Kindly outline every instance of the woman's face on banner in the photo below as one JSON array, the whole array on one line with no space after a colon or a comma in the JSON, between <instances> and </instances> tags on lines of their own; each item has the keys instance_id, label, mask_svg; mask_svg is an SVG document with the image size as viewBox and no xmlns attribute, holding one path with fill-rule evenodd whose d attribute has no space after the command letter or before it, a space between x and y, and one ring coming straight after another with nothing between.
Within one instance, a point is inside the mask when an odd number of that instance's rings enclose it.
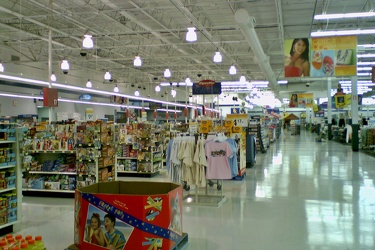
<instances>
[{"instance_id":1,"label":"woman's face on banner","mask_svg":"<svg viewBox=\"0 0 375 250\"><path fill-rule=\"evenodd\" d=\"M300 55L306 50L306 45L302 40L298 40L294 45L294 52Z\"/></svg>"}]
</instances>

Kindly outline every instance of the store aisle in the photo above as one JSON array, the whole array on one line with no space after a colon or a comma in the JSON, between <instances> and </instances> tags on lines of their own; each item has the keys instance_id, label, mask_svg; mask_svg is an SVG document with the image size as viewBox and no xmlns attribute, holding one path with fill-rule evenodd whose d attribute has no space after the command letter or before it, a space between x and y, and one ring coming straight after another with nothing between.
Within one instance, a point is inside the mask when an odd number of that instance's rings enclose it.
<instances>
[{"instance_id":1,"label":"store aisle","mask_svg":"<svg viewBox=\"0 0 375 250\"><path fill-rule=\"evenodd\" d=\"M359 152L352 152L351 147L331 141L320 143L314 141L316 135L302 130L300 136L285 135L272 145L267 154L257 154L257 164L247 172L246 178L242 181L225 181L223 187L227 200L220 208L184 205L183 228L189 235L189 243L185 250L207 250L250 249L263 250L350 249L375 249L375 175L374 158ZM60 250L73 242L73 199L62 199L25 197L23 207L24 216L20 233L25 234L43 234L48 250ZM164 174L149 180L156 181L167 181L166 175ZM217 192L214 186L211 192Z\"/></svg>"}]
</instances>

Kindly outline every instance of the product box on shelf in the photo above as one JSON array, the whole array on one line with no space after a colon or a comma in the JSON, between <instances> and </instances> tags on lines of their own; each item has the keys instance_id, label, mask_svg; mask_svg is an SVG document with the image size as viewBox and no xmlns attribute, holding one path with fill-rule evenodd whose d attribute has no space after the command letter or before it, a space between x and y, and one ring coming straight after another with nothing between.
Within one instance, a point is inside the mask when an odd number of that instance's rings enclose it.
<instances>
[{"instance_id":1,"label":"product box on shelf","mask_svg":"<svg viewBox=\"0 0 375 250\"><path fill-rule=\"evenodd\" d=\"M60 182L45 181L44 184L44 188L48 190L60 190Z\"/></svg>"},{"instance_id":2,"label":"product box on shelf","mask_svg":"<svg viewBox=\"0 0 375 250\"><path fill-rule=\"evenodd\" d=\"M99 183L77 189L75 193L75 244L78 249L89 249L94 250L109 249L121 249L125 250L132 249L142 250L153 249L157 249L162 250L171 249L183 238L182 227L182 187L173 183L115 181ZM104 246L99 245L91 242L90 237L90 221L94 214L95 219L99 218L103 227L102 229L104 234L114 226L116 235L112 235L112 239L116 238L118 243L106 238Z\"/></svg>"}]
</instances>

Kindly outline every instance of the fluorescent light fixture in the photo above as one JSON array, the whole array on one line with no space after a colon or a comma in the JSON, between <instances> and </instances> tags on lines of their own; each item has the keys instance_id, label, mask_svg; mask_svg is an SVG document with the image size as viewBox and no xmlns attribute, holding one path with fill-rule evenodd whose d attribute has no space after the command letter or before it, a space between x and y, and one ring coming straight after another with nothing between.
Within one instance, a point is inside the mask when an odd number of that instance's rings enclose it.
<instances>
[{"instance_id":1,"label":"fluorescent light fixture","mask_svg":"<svg viewBox=\"0 0 375 250\"><path fill-rule=\"evenodd\" d=\"M70 66L67 60L62 60L61 67L62 70L66 70L66 71L70 69Z\"/></svg>"},{"instance_id":2,"label":"fluorescent light fixture","mask_svg":"<svg viewBox=\"0 0 375 250\"><path fill-rule=\"evenodd\" d=\"M2 63L0 61L0 72L4 72L5 69Z\"/></svg>"},{"instance_id":3,"label":"fluorescent light fixture","mask_svg":"<svg viewBox=\"0 0 375 250\"><path fill-rule=\"evenodd\" d=\"M172 82L172 86L177 86L179 84L176 82Z\"/></svg>"},{"instance_id":4,"label":"fluorescent light fixture","mask_svg":"<svg viewBox=\"0 0 375 250\"><path fill-rule=\"evenodd\" d=\"M157 109L157 111L164 112L174 112L178 113L183 112L179 110L167 109Z\"/></svg>"},{"instance_id":5,"label":"fluorescent light fixture","mask_svg":"<svg viewBox=\"0 0 375 250\"><path fill-rule=\"evenodd\" d=\"M94 47L94 42L93 44L92 36L87 34L85 36L84 34L83 44L83 48L90 49Z\"/></svg>"},{"instance_id":6,"label":"fluorescent light fixture","mask_svg":"<svg viewBox=\"0 0 375 250\"><path fill-rule=\"evenodd\" d=\"M0 75L0 79L5 79L14 81L18 82L29 83L33 84L44 85L48 86L49 84L49 82L38 80L31 79L18 77L6 75Z\"/></svg>"},{"instance_id":7,"label":"fluorescent light fixture","mask_svg":"<svg viewBox=\"0 0 375 250\"><path fill-rule=\"evenodd\" d=\"M213 61L216 63L218 63L222 62L222 56L219 50L218 49L215 53L214 58L213 56Z\"/></svg>"},{"instance_id":8,"label":"fluorescent light fixture","mask_svg":"<svg viewBox=\"0 0 375 250\"><path fill-rule=\"evenodd\" d=\"M237 70L235 66L233 64L229 69L229 73L230 75L234 75L237 74Z\"/></svg>"},{"instance_id":9,"label":"fluorescent light fixture","mask_svg":"<svg viewBox=\"0 0 375 250\"><path fill-rule=\"evenodd\" d=\"M286 84L289 82L286 80L278 80L277 83L280 84Z\"/></svg>"},{"instance_id":10,"label":"fluorescent light fixture","mask_svg":"<svg viewBox=\"0 0 375 250\"><path fill-rule=\"evenodd\" d=\"M334 36L353 35L373 34L375 34L375 29L358 29L354 30L345 30L327 31L323 31L311 32L311 37L317 37Z\"/></svg>"},{"instance_id":11,"label":"fluorescent light fixture","mask_svg":"<svg viewBox=\"0 0 375 250\"><path fill-rule=\"evenodd\" d=\"M54 82L57 80L56 76L52 71L51 77L50 75L50 80Z\"/></svg>"},{"instance_id":12,"label":"fluorescent light fixture","mask_svg":"<svg viewBox=\"0 0 375 250\"><path fill-rule=\"evenodd\" d=\"M116 84L113 91L116 93L119 93L119 89L117 85Z\"/></svg>"},{"instance_id":13,"label":"fluorescent light fixture","mask_svg":"<svg viewBox=\"0 0 375 250\"><path fill-rule=\"evenodd\" d=\"M357 73L357 76L369 76L372 74L370 73Z\"/></svg>"},{"instance_id":14,"label":"fluorescent light fixture","mask_svg":"<svg viewBox=\"0 0 375 250\"><path fill-rule=\"evenodd\" d=\"M375 44L360 44L362 45L357 45L357 47L370 48L375 48Z\"/></svg>"},{"instance_id":15,"label":"fluorescent light fixture","mask_svg":"<svg viewBox=\"0 0 375 250\"><path fill-rule=\"evenodd\" d=\"M109 71L107 71L104 76L105 81L106 80L110 80L112 77L112 76Z\"/></svg>"},{"instance_id":16,"label":"fluorescent light fixture","mask_svg":"<svg viewBox=\"0 0 375 250\"><path fill-rule=\"evenodd\" d=\"M186 82L180 82L179 81L178 86L186 86L187 85Z\"/></svg>"},{"instance_id":17,"label":"fluorescent light fixture","mask_svg":"<svg viewBox=\"0 0 375 250\"><path fill-rule=\"evenodd\" d=\"M87 89L88 88L92 88L92 82L89 80L91 79L89 79L86 84Z\"/></svg>"},{"instance_id":18,"label":"fluorescent light fixture","mask_svg":"<svg viewBox=\"0 0 375 250\"><path fill-rule=\"evenodd\" d=\"M155 92L160 92L161 90L160 86L158 84L155 88Z\"/></svg>"},{"instance_id":19,"label":"fluorescent light fixture","mask_svg":"<svg viewBox=\"0 0 375 250\"><path fill-rule=\"evenodd\" d=\"M140 57L141 56L136 56L133 63L134 66L138 67L142 66L142 61Z\"/></svg>"},{"instance_id":20,"label":"fluorescent light fixture","mask_svg":"<svg viewBox=\"0 0 375 250\"><path fill-rule=\"evenodd\" d=\"M96 105L103 106L120 107L125 107L135 109L142 109L142 107L138 106L130 106L118 104L111 103L95 102L83 101L77 100L73 100L61 98L59 98L59 102L77 103L84 104ZM144 107L144 109L149 110L149 108L148 107Z\"/></svg>"},{"instance_id":21,"label":"fluorescent light fixture","mask_svg":"<svg viewBox=\"0 0 375 250\"><path fill-rule=\"evenodd\" d=\"M375 57L375 54L357 54L357 58L371 58Z\"/></svg>"},{"instance_id":22,"label":"fluorescent light fixture","mask_svg":"<svg viewBox=\"0 0 375 250\"><path fill-rule=\"evenodd\" d=\"M316 15L314 17L315 20L322 20L333 19L352 18L360 18L369 17L373 17L375 16L375 12L371 12L373 11L369 12L365 12L349 13L328 14L324 14Z\"/></svg>"},{"instance_id":23,"label":"fluorescent light fixture","mask_svg":"<svg viewBox=\"0 0 375 250\"><path fill-rule=\"evenodd\" d=\"M171 77L171 71L169 69L165 69L164 73L164 77L168 78Z\"/></svg>"},{"instance_id":24,"label":"fluorescent light fixture","mask_svg":"<svg viewBox=\"0 0 375 250\"><path fill-rule=\"evenodd\" d=\"M194 27L190 27L186 29L188 29L188 32L186 34L186 41L190 42L194 42L197 41L197 33L195 32L196 28Z\"/></svg>"},{"instance_id":25,"label":"fluorescent light fixture","mask_svg":"<svg viewBox=\"0 0 375 250\"><path fill-rule=\"evenodd\" d=\"M375 62L357 62L357 66L358 65L366 66L375 65Z\"/></svg>"},{"instance_id":26,"label":"fluorescent light fixture","mask_svg":"<svg viewBox=\"0 0 375 250\"><path fill-rule=\"evenodd\" d=\"M140 93L137 89L134 93L134 95L138 97L139 95L140 97Z\"/></svg>"},{"instance_id":27,"label":"fluorescent light fixture","mask_svg":"<svg viewBox=\"0 0 375 250\"><path fill-rule=\"evenodd\" d=\"M358 66L357 71L365 71L372 70L372 67L359 67Z\"/></svg>"},{"instance_id":28,"label":"fluorescent light fixture","mask_svg":"<svg viewBox=\"0 0 375 250\"><path fill-rule=\"evenodd\" d=\"M170 83L168 82L162 82L161 81L160 86L170 86Z\"/></svg>"},{"instance_id":29,"label":"fluorescent light fixture","mask_svg":"<svg viewBox=\"0 0 375 250\"><path fill-rule=\"evenodd\" d=\"M30 96L17 94L1 93L0 92L0 96L9 97L21 98L34 99L43 99L43 97Z\"/></svg>"}]
</instances>

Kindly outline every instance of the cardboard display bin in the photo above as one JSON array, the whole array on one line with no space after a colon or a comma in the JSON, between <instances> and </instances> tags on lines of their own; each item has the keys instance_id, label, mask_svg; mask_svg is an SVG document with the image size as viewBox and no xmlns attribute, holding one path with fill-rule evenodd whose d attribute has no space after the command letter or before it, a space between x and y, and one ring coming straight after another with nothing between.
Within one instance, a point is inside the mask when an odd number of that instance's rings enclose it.
<instances>
[{"instance_id":1,"label":"cardboard display bin","mask_svg":"<svg viewBox=\"0 0 375 250\"><path fill-rule=\"evenodd\" d=\"M182 186L172 183L144 182L130 181L117 181L113 182L108 182L98 183L75 190L75 246L79 249L101 250L102 249L135 249L139 250L155 249L162 250L171 249L178 245L186 234L182 234ZM104 245L99 245L93 237L94 233L90 226L93 215L99 219L99 225L104 237ZM114 235L108 235L108 215L115 217L115 223L114 227L116 231Z\"/></svg>"}]
</instances>

